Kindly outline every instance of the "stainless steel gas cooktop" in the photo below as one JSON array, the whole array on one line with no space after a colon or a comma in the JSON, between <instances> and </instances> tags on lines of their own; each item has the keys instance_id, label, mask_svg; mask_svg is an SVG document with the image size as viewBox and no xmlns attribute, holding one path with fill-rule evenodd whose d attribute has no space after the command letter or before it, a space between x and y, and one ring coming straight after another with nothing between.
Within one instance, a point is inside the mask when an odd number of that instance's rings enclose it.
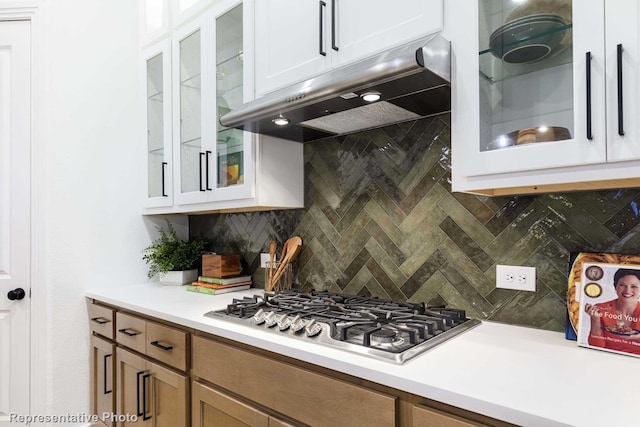
<instances>
[{"instance_id":1,"label":"stainless steel gas cooktop","mask_svg":"<svg viewBox=\"0 0 640 427\"><path fill-rule=\"evenodd\" d=\"M207 312L205 316L263 329L279 334L286 334L297 339L310 340L325 345L400 364L481 323L479 320L467 318L464 310L438 306L427 306L423 303L396 302L372 297L365 297L319 291L306 292L286 291L272 295L257 296L235 299L226 309Z\"/></svg>"}]
</instances>

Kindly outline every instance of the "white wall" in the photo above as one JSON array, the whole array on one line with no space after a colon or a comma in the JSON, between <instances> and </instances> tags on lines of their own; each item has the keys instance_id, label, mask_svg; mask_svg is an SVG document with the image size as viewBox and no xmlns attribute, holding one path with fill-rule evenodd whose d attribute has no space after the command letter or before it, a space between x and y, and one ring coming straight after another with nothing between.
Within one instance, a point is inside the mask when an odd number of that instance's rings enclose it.
<instances>
[{"instance_id":1,"label":"white wall","mask_svg":"<svg viewBox=\"0 0 640 427\"><path fill-rule=\"evenodd\" d=\"M145 191L144 150L140 128L142 121L139 93L138 0L48 0L41 3L43 68L39 71L45 79L44 98L39 101L44 123L41 138L45 153L42 201L46 210L42 252L46 294L47 346L46 412L50 414L88 413L90 404L88 323L84 292L89 287L111 286L146 281L146 267L141 259L141 250L149 244L151 224L141 216L143 195Z\"/></svg>"}]
</instances>

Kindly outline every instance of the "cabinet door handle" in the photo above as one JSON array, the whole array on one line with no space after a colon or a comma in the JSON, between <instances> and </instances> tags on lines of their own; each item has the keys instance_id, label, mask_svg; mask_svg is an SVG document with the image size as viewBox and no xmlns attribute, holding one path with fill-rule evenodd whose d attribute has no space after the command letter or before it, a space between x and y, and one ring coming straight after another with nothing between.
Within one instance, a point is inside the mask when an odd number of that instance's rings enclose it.
<instances>
[{"instance_id":1,"label":"cabinet door handle","mask_svg":"<svg viewBox=\"0 0 640 427\"><path fill-rule=\"evenodd\" d=\"M136 396L136 410L137 416L143 416L143 412L141 411L140 404L141 399L140 398L140 390L141 392L140 385L140 378L144 373L144 371L140 371L135 375L137 375Z\"/></svg>"},{"instance_id":2,"label":"cabinet door handle","mask_svg":"<svg viewBox=\"0 0 640 427\"><path fill-rule=\"evenodd\" d=\"M117 331L130 337L131 337L135 336L140 334L141 333L133 329L127 328L123 329L120 329Z\"/></svg>"},{"instance_id":3,"label":"cabinet door handle","mask_svg":"<svg viewBox=\"0 0 640 427\"><path fill-rule=\"evenodd\" d=\"M618 102L618 133L620 136L624 136L623 111L623 78L622 61L622 57L623 49L622 44L617 44L617 80Z\"/></svg>"},{"instance_id":4,"label":"cabinet door handle","mask_svg":"<svg viewBox=\"0 0 640 427\"><path fill-rule=\"evenodd\" d=\"M212 152L207 150L206 152L205 161L205 166L206 186L206 190L211 191L212 189L210 188L209 179L209 157Z\"/></svg>"},{"instance_id":5,"label":"cabinet door handle","mask_svg":"<svg viewBox=\"0 0 640 427\"><path fill-rule=\"evenodd\" d=\"M203 187L203 181L202 177L203 173L202 168L202 160L205 155L205 153L201 153L203 152L199 153L199 190L204 192L205 190Z\"/></svg>"},{"instance_id":6,"label":"cabinet door handle","mask_svg":"<svg viewBox=\"0 0 640 427\"><path fill-rule=\"evenodd\" d=\"M142 406L143 406L142 410L143 420L148 420L152 418L152 416L151 415L147 416L148 409L147 406L147 399L148 401L147 392L148 390L147 385L148 381L146 381L150 378L151 374L145 374L142 379L143 383L143 402Z\"/></svg>"},{"instance_id":7,"label":"cabinet door handle","mask_svg":"<svg viewBox=\"0 0 640 427\"><path fill-rule=\"evenodd\" d=\"M162 162L162 196L164 197L168 197L167 193L166 195L165 182L165 167L167 166L167 162Z\"/></svg>"},{"instance_id":8,"label":"cabinet door handle","mask_svg":"<svg viewBox=\"0 0 640 427\"><path fill-rule=\"evenodd\" d=\"M107 371L107 359L113 355L111 354L107 354L104 356L104 360L103 381L103 390L104 394L108 394L112 392L112 388L111 390L107 390L107 378L108 380Z\"/></svg>"},{"instance_id":9,"label":"cabinet door handle","mask_svg":"<svg viewBox=\"0 0 640 427\"><path fill-rule=\"evenodd\" d=\"M323 56L326 56L326 52L324 51L323 40L323 28L324 24L323 15L324 10L323 10L326 6L326 2L320 0L319 5L319 54Z\"/></svg>"},{"instance_id":10,"label":"cabinet door handle","mask_svg":"<svg viewBox=\"0 0 640 427\"><path fill-rule=\"evenodd\" d=\"M110 322L111 321L107 319L102 317L97 317L95 318L91 318L91 320L101 325L105 324Z\"/></svg>"},{"instance_id":11,"label":"cabinet door handle","mask_svg":"<svg viewBox=\"0 0 640 427\"><path fill-rule=\"evenodd\" d=\"M587 140L593 140L592 127L592 120L591 97L591 64L592 56L591 52L587 52L586 55L586 124Z\"/></svg>"},{"instance_id":12,"label":"cabinet door handle","mask_svg":"<svg viewBox=\"0 0 640 427\"><path fill-rule=\"evenodd\" d=\"M332 0L332 21L331 30L332 48L333 50L338 51L338 47L336 43L336 0Z\"/></svg>"},{"instance_id":13,"label":"cabinet door handle","mask_svg":"<svg viewBox=\"0 0 640 427\"><path fill-rule=\"evenodd\" d=\"M150 343L150 344L161 349L165 351L169 351L172 350L173 347L169 345L170 346L166 346L159 343L159 341L154 341Z\"/></svg>"}]
</instances>

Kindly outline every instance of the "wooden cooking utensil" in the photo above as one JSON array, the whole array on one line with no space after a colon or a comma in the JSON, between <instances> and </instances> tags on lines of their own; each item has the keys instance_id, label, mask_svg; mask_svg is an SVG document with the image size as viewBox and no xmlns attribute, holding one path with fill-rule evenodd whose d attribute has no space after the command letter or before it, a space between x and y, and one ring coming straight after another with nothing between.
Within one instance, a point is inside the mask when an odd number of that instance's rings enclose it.
<instances>
[{"instance_id":1,"label":"wooden cooking utensil","mask_svg":"<svg viewBox=\"0 0 640 427\"><path fill-rule=\"evenodd\" d=\"M269 255L268 276L267 274L268 280L267 279L266 290L271 292L272 288L273 266L274 261L275 259L275 255L277 247L277 241L273 240L270 242L269 249Z\"/></svg>"},{"instance_id":2,"label":"wooden cooking utensil","mask_svg":"<svg viewBox=\"0 0 640 427\"><path fill-rule=\"evenodd\" d=\"M278 267L273 277L271 282L271 286L275 286L278 282L289 264L293 262L301 250L302 244L302 240L299 236L294 236L285 242L282 253L284 254L281 259L280 265Z\"/></svg>"}]
</instances>

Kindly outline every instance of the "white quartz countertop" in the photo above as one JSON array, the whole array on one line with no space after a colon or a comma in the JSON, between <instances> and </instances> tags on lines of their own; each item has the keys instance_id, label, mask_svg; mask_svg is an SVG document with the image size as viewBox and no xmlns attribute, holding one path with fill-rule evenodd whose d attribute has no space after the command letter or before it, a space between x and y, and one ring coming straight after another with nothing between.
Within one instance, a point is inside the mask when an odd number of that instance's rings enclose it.
<instances>
[{"instance_id":1,"label":"white quartz countertop","mask_svg":"<svg viewBox=\"0 0 640 427\"><path fill-rule=\"evenodd\" d=\"M525 426L632 426L640 423L637 412L640 380L640 361L636 358L579 347L559 333L484 321L478 326L400 365L320 345L311 341L273 333L256 328L204 317L205 312L224 308L233 298L262 294L262 290L256 289L213 296L189 292L183 287L168 287L148 283L140 285L89 290L85 296L110 304L288 356L515 424Z\"/></svg>"}]
</instances>

